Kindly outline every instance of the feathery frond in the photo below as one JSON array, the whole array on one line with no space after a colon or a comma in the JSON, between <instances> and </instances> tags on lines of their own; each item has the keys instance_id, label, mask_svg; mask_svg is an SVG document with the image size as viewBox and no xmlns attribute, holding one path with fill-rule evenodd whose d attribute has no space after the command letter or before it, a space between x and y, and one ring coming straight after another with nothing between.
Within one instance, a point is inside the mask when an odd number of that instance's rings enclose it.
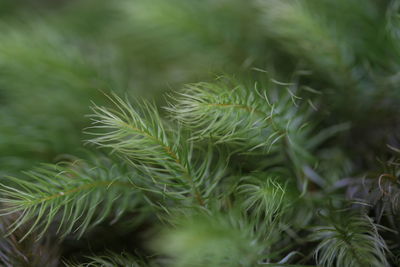
<instances>
[{"instance_id":1,"label":"feathery frond","mask_svg":"<svg viewBox=\"0 0 400 267\"><path fill-rule=\"evenodd\" d=\"M58 228L57 232L64 236L72 232L78 232L80 237L89 228L103 221L110 216L113 216L112 220L116 220L125 212L133 209L140 199L140 193L130 181L130 175L122 172L119 166L106 161L101 161L103 166L95 166L83 161L77 161L71 164L59 165L46 164L24 174L31 180L11 177L7 177L3 182L0 190L2 194L1 201L3 205L1 215L16 214L17 219L9 226L11 234L25 224L33 220L29 229L21 239L22 240L35 230L39 231L38 238L42 237L53 222L58 220ZM11 188L10 183L16 184Z\"/></svg>"},{"instance_id":2,"label":"feathery frond","mask_svg":"<svg viewBox=\"0 0 400 267\"><path fill-rule=\"evenodd\" d=\"M325 266L350 267L356 266L360 267L369 266L389 266L386 256L388 250L386 246L385 242L379 234L377 227L367 215L357 214L358 213L348 214L332 213L325 217L326 221L331 224L324 226L319 226L314 228L311 236L311 240L320 241L319 245L315 248L315 254L318 264Z\"/></svg>"},{"instance_id":3,"label":"feathery frond","mask_svg":"<svg viewBox=\"0 0 400 267\"><path fill-rule=\"evenodd\" d=\"M93 107L94 114L92 118L95 125L91 128L104 131L94 133L95 137L89 141L117 152L141 171L144 175L149 177L147 184L152 180L151 190L174 199L185 200L190 193L197 204L204 205L205 198L209 195L222 173L220 167L215 168L216 172L210 170L212 158L211 149L206 153L208 157L196 159L193 144L179 131L172 132L164 127L164 123L153 104L145 102L141 103L140 107L135 107L114 95L111 100L115 105L114 109L109 109L97 106ZM214 177L210 177L212 172Z\"/></svg>"},{"instance_id":4,"label":"feathery frond","mask_svg":"<svg viewBox=\"0 0 400 267\"><path fill-rule=\"evenodd\" d=\"M241 179L241 185L239 185L237 189L239 194L243 197L242 207L253 217L258 221L261 221L264 227L270 227L274 220L278 217L284 205L285 190L285 186L280 184L274 177L245 177Z\"/></svg>"},{"instance_id":5,"label":"feathery frond","mask_svg":"<svg viewBox=\"0 0 400 267\"><path fill-rule=\"evenodd\" d=\"M288 127L298 128L305 122L296 118L296 109L290 96L286 96L279 99L279 102L274 103L269 99L267 91L254 88L248 88L243 85L232 82L218 82L214 83L200 83L188 85L185 91L178 95L177 103L171 105L168 109L174 118L185 126L193 130L193 139L198 140L207 138L211 138L217 143L228 143L238 145L247 150L253 150L257 148L269 149L281 139L288 135ZM297 125L289 125L294 122Z\"/></svg>"},{"instance_id":6,"label":"feathery frond","mask_svg":"<svg viewBox=\"0 0 400 267\"><path fill-rule=\"evenodd\" d=\"M193 131L192 139L196 141L208 139L215 144L225 144L232 145L236 152L274 155L282 165L290 164L298 181L298 186L304 191L307 185L308 176L303 173L316 163L316 158L312 153L319 145L338 132L348 128L345 124L332 126L316 133L316 126L307 122L310 116L311 109L306 105L301 105L301 100L288 88L263 88L249 87L229 79L212 83L199 83L187 86L185 92L178 94L175 104L171 104L167 109L178 122Z\"/></svg>"}]
</instances>

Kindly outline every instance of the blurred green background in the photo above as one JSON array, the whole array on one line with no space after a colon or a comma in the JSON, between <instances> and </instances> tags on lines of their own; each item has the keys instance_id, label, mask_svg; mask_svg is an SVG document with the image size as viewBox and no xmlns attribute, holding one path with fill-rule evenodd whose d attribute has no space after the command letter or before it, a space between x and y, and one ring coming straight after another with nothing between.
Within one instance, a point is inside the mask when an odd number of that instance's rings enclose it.
<instances>
[{"instance_id":1,"label":"blurred green background","mask_svg":"<svg viewBox=\"0 0 400 267\"><path fill-rule=\"evenodd\" d=\"M82 144L82 129L87 125L90 100L100 104L104 98L103 92L115 91L119 94L127 94L131 97L159 97L161 92L179 89L184 83L210 80L221 74L252 77L254 68L267 70L272 77L312 88L323 94L319 107L324 116L324 124L352 121L353 127L346 140L353 147L349 150L364 153L379 140L396 144L394 140L398 109L399 32L396 2L383 0L371 1L296 1L242 1L238 0L200 1L156 1L125 0L117 1L88 0L52 1L3 1L0 7L0 173L9 173L29 168L38 162L54 162L60 154L78 154ZM367 162L375 157L367 155Z\"/></svg>"}]
</instances>

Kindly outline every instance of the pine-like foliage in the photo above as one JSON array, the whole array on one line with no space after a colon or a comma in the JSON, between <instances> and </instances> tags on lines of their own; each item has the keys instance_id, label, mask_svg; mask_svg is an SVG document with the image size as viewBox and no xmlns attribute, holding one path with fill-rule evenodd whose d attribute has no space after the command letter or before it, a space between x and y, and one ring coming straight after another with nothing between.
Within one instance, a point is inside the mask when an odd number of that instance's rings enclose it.
<instances>
[{"instance_id":1,"label":"pine-like foliage","mask_svg":"<svg viewBox=\"0 0 400 267\"><path fill-rule=\"evenodd\" d=\"M280 258L271 249L278 245L282 224L287 223L282 216L291 202L284 201L287 190L282 177L285 173L278 169L276 178L264 171L241 179L233 176L226 169L229 162L212 161L214 152L210 145L200 149L198 142L203 142L204 131L216 147L220 142L235 148L226 155L256 149L262 145L271 148L261 149L257 156L272 154L276 165L296 167L299 162L285 162L285 157L280 156L279 150L285 148L296 160L299 156L296 148L299 144L292 143L290 136L278 147L279 139L267 144L258 141L264 139L270 140L278 134L272 130L275 122L261 122L254 114L254 110L243 109L250 115L242 115L243 108L252 102L238 102L241 98L234 100L226 92L229 85L220 82L203 88L201 84L197 85L207 92L209 98L219 100L205 105L195 93L192 99L186 94L176 99L177 104L167 108L183 126L173 126L161 118L155 106L146 102L138 102L135 107L116 96L110 97L113 108L93 106L92 125L89 129L93 137L88 141L105 148L109 148L111 153L117 153L127 166L125 171L121 172L123 167L99 160L93 167L82 161L77 161L66 165L48 165L26 173L30 179L6 178L14 186L3 185L3 215L18 213L18 217L11 226L11 233L29 221L34 221L22 240L35 230L39 230L39 239L54 221L61 236L78 231L80 237L88 229L107 219L111 213L115 214L111 220L116 221L122 213L135 208L136 203L150 203L158 215L178 229L170 231L157 243L161 251L170 256L169 264L176 266L186 266L190 263L201 266L242 265L247 266ZM263 93L251 94L256 89L240 86L255 101L265 101L269 110L264 112L268 121L274 111L274 106L268 102L266 88ZM300 109L289 99L293 96L289 93L282 99L289 102L278 109L281 120L293 118L293 109ZM209 117L204 117L207 123L195 122L198 127L191 129L189 121L197 112L182 110L190 102ZM231 125L218 123L223 113L230 116L223 121L240 122ZM373 257L381 251L372 248L364 254ZM233 105L220 114L220 105ZM178 221L171 215L188 217ZM209 108L208 104L215 104L217 111ZM285 122L287 131L291 134L289 122ZM216 117L215 123L206 119ZM222 158L225 154L221 151L217 155ZM297 190L305 190L306 183ZM200 209L205 214L198 218ZM251 131L246 130L251 123ZM257 144L256 148L247 145ZM315 137L308 140L311 144ZM192 246L184 245L193 242ZM272 170L277 167L268 166ZM223 215L218 212L228 213Z\"/></svg>"},{"instance_id":2,"label":"pine-like foliage","mask_svg":"<svg viewBox=\"0 0 400 267\"><path fill-rule=\"evenodd\" d=\"M59 231L64 235L78 231L79 235L85 232L89 226L96 225L112 214L115 221L127 210L135 206L137 199L134 185L130 181L130 175L126 173L119 173L122 169L105 161L97 161L98 166L92 166L82 161L76 161L65 166L61 165L47 165L25 173L29 179L20 179L8 176L8 180L17 186L11 187L4 185L2 189L3 195L3 215L16 213L17 217L11 225L11 232L15 231L28 221L33 219L34 223L30 226L30 230L20 239L22 240L37 228L41 228L38 238L42 236L53 221L59 220Z\"/></svg>"},{"instance_id":3,"label":"pine-like foliage","mask_svg":"<svg viewBox=\"0 0 400 267\"><path fill-rule=\"evenodd\" d=\"M286 100L280 100L278 104L283 106L277 107L269 102L267 95L263 95L255 89L253 90L247 90L240 86L233 84L224 84L200 83L189 86L178 101L178 104L172 106L169 110L173 112L174 118L187 127L193 129L193 139L214 138L219 143L224 143L237 144L242 147L249 146L250 151L259 147L266 149L285 136L289 121L289 118L284 118L283 116L291 117L293 115L286 109L284 114L280 114L287 104ZM298 124L293 127L299 128ZM250 144L249 140L255 142Z\"/></svg>"},{"instance_id":4,"label":"pine-like foliage","mask_svg":"<svg viewBox=\"0 0 400 267\"><path fill-rule=\"evenodd\" d=\"M356 214L346 214L346 215L334 213L329 215L326 219L332 224L326 226L314 227L312 237L315 240L322 240L315 251L315 255L319 264L323 266L389 266L385 254L388 251L384 241L380 236L376 226L368 216Z\"/></svg>"},{"instance_id":5,"label":"pine-like foliage","mask_svg":"<svg viewBox=\"0 0 400 267\"><path fill-rule=\"evenodd\" d=\"M0 4L0 266L279 266L283 267L338 266L398 266L400 257L399 108L400 38L399 19L400 5L398 0L363 1L351 0L271 0L267 1L251 0L123 0L119 1L91 0L56 1L41 0Z\"/></svg>"},{"instance_id":6,"label":"pine-like foliage","mask_svg":"<svg viewBox=\"0 0 400 267\"><path fill-rule=\"evenodd\" d=\"M89 141L104 148L110 148L123 156L125 160L138 169L148 180L135 179L139 184L148 187L151 192L182 201L187 200L189 194L198 204L203 205L221 176L220 171L223 167L220 163L214 166L214 170L210 170L210 165L213 157L209 154L213 151L207 152L206 158L199 161L194 154L196 153L194 146L180 131L172 131L166 128L154 105L145 102L141 103L141 110L136 110L128 103L115 96L114 109L110 109L94 106L93 129L100 129L106 131L94 133L95 137ZM213 174L213 180L206 178Z\"/></svg>"}]
</instances>

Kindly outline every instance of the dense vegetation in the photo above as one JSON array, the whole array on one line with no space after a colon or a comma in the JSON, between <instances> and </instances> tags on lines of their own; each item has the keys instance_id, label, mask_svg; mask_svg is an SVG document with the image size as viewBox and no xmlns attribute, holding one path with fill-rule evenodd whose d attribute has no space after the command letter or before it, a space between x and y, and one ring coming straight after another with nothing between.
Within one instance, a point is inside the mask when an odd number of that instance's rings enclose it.
<instances>
[{"instance_id":1,"label":"dense vegetation","mask_svg":"<svg viewBox=\"0 0 400 267\"><path fill-rule=\"evenodd\" d=\"M400 138L399 134L400 92L400 3L396 0L201 0L74 0L68 1L0 1L0 233L0 266L330 266L400 266Z\"/></svg>"}]
</instances>

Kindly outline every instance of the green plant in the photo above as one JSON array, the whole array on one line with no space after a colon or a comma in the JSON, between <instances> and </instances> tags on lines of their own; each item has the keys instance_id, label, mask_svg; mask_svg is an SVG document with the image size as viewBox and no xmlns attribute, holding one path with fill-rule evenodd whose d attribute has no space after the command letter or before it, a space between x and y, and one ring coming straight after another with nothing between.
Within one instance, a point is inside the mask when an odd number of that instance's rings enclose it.
<instances>
[{"instance_id":1,"label":"green plant","mask_svg":"<svg viewBox=\"0 0 400 267\"><path fill-rule=\"evenodd\" d=\"M157 244L161 251L170 256L170 264L184 266L189 264L214 266L227 264L248 266L263 262L280 261L285 255L273 251L288 250L280 241L286 234L282 229L298 211L288 209L290 198L298 198L309 190L304 171L318 144L324 140L316 136L312 137L312 131L304 122L303 104L295 102L293 93L284 90L275 99L267 96L273 94L274 90L241 85L231 86L234 82L229 80L208 84L200 83L189 86L186 92L179 95L167 109L174 120L170 121L161 116L154 105L144 101L137 102L133 105L116 96L110 97L114 107L93 106L92 125L88 130L94 137L88 141L119 156L123 166L109 164L99 160L92 166L82 161L77 161L66 165L49 165L27 173L29 180L10 177L6 181L16 186L3 185L3 214L19 214L11 227L11 233L29 221L34 221L23 239L33 232L37 232L39 239L54 221L62 237L76 230L80 236L91 227L107 219L115 221L124 213L138 209L137 205L151 205L151 209L142 212L160 217L165 224L177 228L166 232ZM246 163L263 157L274 164L255 164L254 170L246 171ZM231 159L235 155L244 155L243 166L235 168ZM375 253L383 253L374 247L362 257L375 257ZM287 197L289 186L292 196ZM370 242L382 242L378 238ZM276 173L275 179L270 173ZM276 90L283 89L279 85Z\"/></svg>"},{"instance_id":2,"label":"green plant","mask_svg":"<svg viewBox=\"0 0 400 267\"><path fill-rule=\"evenodd\" d=\"M398 80L400 48L398 44L398 1L383 0L359 2L355 0L237 1L126 0L118 1L74 1L55 4L42 0L23 7L16 4L0 4L5 11L0 11L0 171L0 264L7 266L232 266L396 266L399 262L399 224L398 115ZM41 12L25 12L34 7L42 7ZM83 139L86 149L80 149Z\"/></svg>"}]
</instances>

